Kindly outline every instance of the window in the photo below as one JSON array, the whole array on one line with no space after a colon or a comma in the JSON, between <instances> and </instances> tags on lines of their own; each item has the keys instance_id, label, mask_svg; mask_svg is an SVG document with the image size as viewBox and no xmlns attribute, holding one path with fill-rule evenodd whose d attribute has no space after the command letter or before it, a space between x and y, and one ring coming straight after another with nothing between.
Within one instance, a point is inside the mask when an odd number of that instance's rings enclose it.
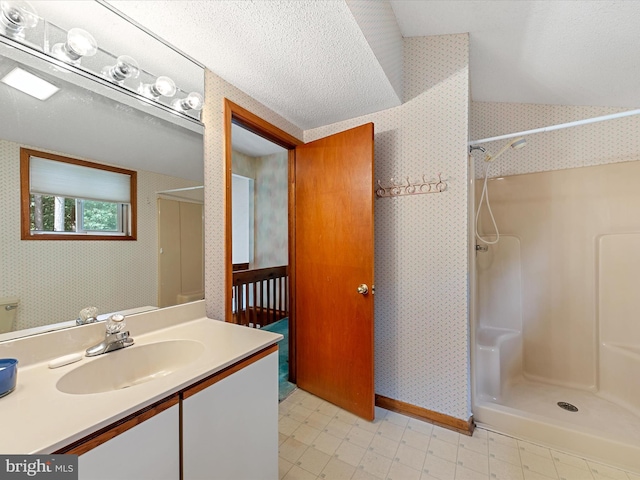
<instances>
[{"instance_id":1,"label":"window","mask_svg":"<svg viewBox=\"0 0 640 480\"><path fill-rule=\"evenodd\" d=\"M22 148L21 153L21 192L22 212L21 225L22 239L40 240L55 239L78 240L136 240L136 172L118 168Z\"/></svg>"}]
</instances>

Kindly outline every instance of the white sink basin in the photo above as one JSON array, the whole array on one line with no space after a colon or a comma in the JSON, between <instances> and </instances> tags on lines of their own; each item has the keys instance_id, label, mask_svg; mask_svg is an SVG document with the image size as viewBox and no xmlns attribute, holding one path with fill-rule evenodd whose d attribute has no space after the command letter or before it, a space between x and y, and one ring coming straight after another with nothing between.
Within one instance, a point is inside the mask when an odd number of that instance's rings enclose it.
<instances>
[{"instance_id":1,"label":"white sink basin","mask_svg":"<svg viewBox=\"0 0 640 480\"><path fill-rule=\"evenodd\" d=\"M173 340L168 341L129 347L104 354L99 357L72 370L59 379L56 386L59 391L70 394L93 394L123 389L166 376L197 360L204 350L204 345L196 341L186 340Z\"/></svg>"}]
</instances>

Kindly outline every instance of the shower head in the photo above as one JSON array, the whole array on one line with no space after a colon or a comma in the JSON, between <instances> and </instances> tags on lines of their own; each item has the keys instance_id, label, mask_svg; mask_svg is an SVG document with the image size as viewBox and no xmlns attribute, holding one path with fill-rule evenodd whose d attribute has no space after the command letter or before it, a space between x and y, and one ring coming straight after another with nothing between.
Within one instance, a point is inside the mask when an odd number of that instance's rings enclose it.
<instances>
[{"instance_id":1,"label":"shower head","mask_svg":"<svg viewBox=\"0 0 640 480\"><path fill-rule=\"evenodd\" d=\"M524 147L527 143L526 139L523 137L521 137L510 143L511 148L515 149L519 149Z\"/></svg>"},{"instance_id":2,"label":"shower head","mask_svg":"<svg viewBox=\"0 0 640 480\"><path fill-rule=\"evenodd\" d=\"M487 154L485 157L485 162L490 162L495 160L506 151L510 147L514 149L519 149L524 147L527 143L525 137L519 137L508 143L496 154L493 156Z\"/></svg>"}]
</instances>

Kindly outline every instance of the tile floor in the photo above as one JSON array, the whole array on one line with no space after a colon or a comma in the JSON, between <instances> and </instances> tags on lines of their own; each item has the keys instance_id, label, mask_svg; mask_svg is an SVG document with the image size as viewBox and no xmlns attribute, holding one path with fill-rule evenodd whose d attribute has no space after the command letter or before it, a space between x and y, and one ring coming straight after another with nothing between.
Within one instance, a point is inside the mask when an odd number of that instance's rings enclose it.
<instances>
[{"instance_id":1,"label":"tile floor","mask_svg":"<svg viewBox=\"0 0 640 480\"><path fill-rule=\"evenodd\" d=\"M281 480L474 480L640 480L640 475L626 472L520 440L479 429L470 437L392 412L377 408L374 423L367 422L298 388L280 404L279 429L279 476Z\"/></svg>"}]
</instances>

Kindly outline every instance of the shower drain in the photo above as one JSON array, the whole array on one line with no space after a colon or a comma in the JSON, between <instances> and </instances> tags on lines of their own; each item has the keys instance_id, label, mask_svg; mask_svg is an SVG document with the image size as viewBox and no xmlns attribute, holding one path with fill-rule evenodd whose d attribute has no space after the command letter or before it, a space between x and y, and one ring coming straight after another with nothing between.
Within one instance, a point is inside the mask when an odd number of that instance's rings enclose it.
<instances>
[{"instance_id":1,"label":"shower drain","mask_svg":"<svg viewBox=\"0 0 640 480\"><path fill-rule=\"evenodd\" d=\"M558 406L563 409L572 412L577 412L578 410L578 408L572 404L571 404L567 402L562 402L562 401L557 403Z\"/></svg>"}]
</instances>

